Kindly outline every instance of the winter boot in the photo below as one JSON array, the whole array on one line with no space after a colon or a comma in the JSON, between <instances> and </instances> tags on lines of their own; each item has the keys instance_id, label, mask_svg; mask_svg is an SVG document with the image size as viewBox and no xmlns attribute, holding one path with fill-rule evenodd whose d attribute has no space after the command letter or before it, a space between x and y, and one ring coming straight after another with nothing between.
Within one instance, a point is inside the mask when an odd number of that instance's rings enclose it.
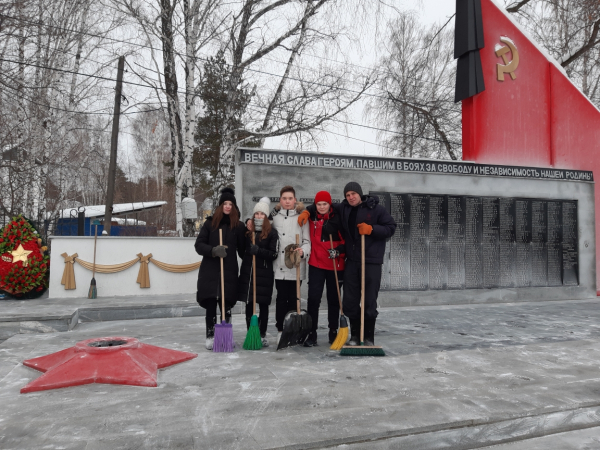
<instances>
[{"instance_id":1,"label":"winter boot","mask_svg":"<svg viewBox=\"0 0 600 450\"><path fill-rule=\"evenodd\" d=\"M337 337L337 329L333 328L330 328L328 338L329 336L329 343L330 345L333 344L333 343Z\"/></svg>"},{"instance_id":2,"label":"winter boot","mask_svg":"<svg viewBox=\"0 0 600 450\"><path fill-rule=\"evenodd\" d=\"M374 346L374 341L375 325L376 319L365 319L365 328L364 345L367 346Z\"/></svg>"},{"instance_id":3,"label":"winter boot","mask_svg":"<svg viewBox=\"0 0 600 450\"><path fill-rule=\"evenodd\" d=\"M356 346L360 344L360 320L354 319L350 319L350 327L351 337L349 343L348 341L348 345L352 346Z\"/></svg>"},{"instance_id":4,"label":"winter boot","mask_svg":"<svg viewBox=\"0 0 600 450\"><path fill-rule=\"evenodd\" d=\"M269 347L269 343L267 338L265 334L261 335L261 339L262 347Z\"/></svg>"},{"instance_id":5,"label":"winter boot","mask_svg":"<svg viewBox=\"0 0 600 450\"><path fill-rule=\"evenodd\" d=\"M225 321L227 324L231 324L232 315L231 308L228 306L226 306L225 311Z\"/></svg>"},{"instance_id":6,"label":"winter boot","mask_svg":"<svg viewBox=\"0 0 600 450\"><path fill-rule=\"evenodd\" d=\"M317 346L317 335L316 331L311 331L305 341L303 345L305 346L303 347L310 347Z\"/></svg>"},{"instance_id":7,"label":"winter boot","mask_svg":"<svg viewBox=\"0 0 600 450\"><path fill-rule=\"evenodd\" d=\"M214 327L210 327L212 328L207 328L206 333L206 339L205 346L207 350L211 350L213 349L214 341Z\"/></svg>"}]
</instances>

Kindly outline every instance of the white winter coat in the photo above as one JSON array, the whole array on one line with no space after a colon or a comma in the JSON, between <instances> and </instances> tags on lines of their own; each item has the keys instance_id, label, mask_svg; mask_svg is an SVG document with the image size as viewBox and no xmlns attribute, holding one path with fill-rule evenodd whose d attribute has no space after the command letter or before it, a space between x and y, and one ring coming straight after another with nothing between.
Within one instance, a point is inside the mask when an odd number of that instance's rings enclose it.
<instances>
[{"instance_id":1,"label":"white winter coat","mask_svg":"<svg viewBox=\"0 0 600 450\"><path fill-rule=\"evenodd\" d=\"M273 264L275 280L296 280L296 268L288 269L285 264L285 249L287 245L296 243L295 237L298 233L300 236L300 244L304 252L300 267L300 280L306 279L306 268L311 249L308 221L304 226L300 227L298 223L298 215L306 208L302 202L297 202L295 209L289 210L285 210L278 204L275 208L280 210L274 215L272 224L279 234L278 257Z\"/></svg>"}]
</instances>

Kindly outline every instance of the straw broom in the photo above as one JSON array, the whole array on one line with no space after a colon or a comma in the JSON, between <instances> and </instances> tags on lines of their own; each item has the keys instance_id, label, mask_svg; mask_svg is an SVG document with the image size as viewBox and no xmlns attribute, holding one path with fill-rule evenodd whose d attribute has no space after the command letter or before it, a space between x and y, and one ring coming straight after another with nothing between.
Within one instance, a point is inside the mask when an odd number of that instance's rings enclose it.
<instances>
[{"instance_id":1,"label":"straw broom","mask_svg":"<svg viewBox=\"0 0 600 450\"><path fill-rule=\"evenodd\" d=\"M95 225L94 244L93 270L93 276L91 281L89 290L88 295L88 299L96 299L97 297L97 289L95 277L95 268L96 254L97 232L97 225Z\"/></svg>"},{"instance_id":2,"label":"straw broom","mask_svg":"<svg viewBox=\"0 0 600 450\"><path fill-rule=\"evenodd\" d=\"M250 321L250 325L243 346L244 349L249 350L258 350L262 349L262 343L259 326L258 325L258 318L256 314L256 255L253 255L252 268L253 297L253 314ZM252 245L255 245L255 232L252 230Z\"/></svg>"},{"instance_id":3,"label":"straw broom","mask_svg":"<svg viewBox=\"0 0 600 450\"><path fill-rule=\"evenodd\" d=\"M330 349L335 350L340 350L344 346L347 341L348 337L348 331L349 331L347 319L344 315L341 295L339 285L336 263L336 259L333 259L333 264L336 282L340 311L340 324L336 338L330 347ZM330 246L333 251L333 240L330 234Z\"/></svg>"},{"instance_id":4,"label":"straw broom","mask_svg":"<svg viewBox=\"0 0 600 450\"><path fill-rule=\"evenodd\" d=\"M381 347L377 346L364 346L364 321L365 299L365 235L361 235L361 318L360 341L360 346L352 346L344 345L341 350L340 355L343 356L385 356L385 353Z\"/></svg>"},{"instance_id":5,"label":"straw broom","mask_svg":"<svg viewBox=\"0 0 600 450\"><path fill-rule=\"evenodd\" d=\"M232 352L234 347L233 332L232 325L225 322L225 298L224 271L223 258L220 258L221 295L221 311L222 319L221 324L216 324L214 337L213 352ZM223 246L222 229L219 229L219 245Z\"/></svg>"}]
</instances>

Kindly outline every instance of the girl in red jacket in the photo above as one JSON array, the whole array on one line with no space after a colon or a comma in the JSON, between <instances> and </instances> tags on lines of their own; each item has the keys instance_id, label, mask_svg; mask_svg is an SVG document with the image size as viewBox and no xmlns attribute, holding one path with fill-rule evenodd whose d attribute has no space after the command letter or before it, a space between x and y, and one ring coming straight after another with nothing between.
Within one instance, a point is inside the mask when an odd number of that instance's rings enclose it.
<instances>
[{"instance_id":1,"label":"girl in red jacket","mask_svg":"<svg viewBox=\"0 0 600 450\"><path fill-rule=\"evenodd\" d=\"M339 320L339 303L333 263L336 263L340 288L343 280L344 260L344 243L341 233L341 221L339 216L335 214L331 205L332 201L331 196L327 191L319 191L315 197L314 204L309 206L298 218L298 222L301 226L308 221L309 225L311 245L311 252L309 260L307 311L312 320L312 330L304 343L305 347L317 346L317 333L319 310L325 284L327 287L328 320L329 334L329 344L333 343L337 335ZM330 234L334 242L334 250L331 250Z\"/></svg>"}]
</instances>

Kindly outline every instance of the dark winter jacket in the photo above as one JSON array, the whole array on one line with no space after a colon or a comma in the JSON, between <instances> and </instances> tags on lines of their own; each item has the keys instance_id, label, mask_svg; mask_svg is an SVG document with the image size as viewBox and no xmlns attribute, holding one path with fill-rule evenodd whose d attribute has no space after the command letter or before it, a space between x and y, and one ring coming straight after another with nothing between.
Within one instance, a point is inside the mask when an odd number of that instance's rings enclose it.
<instances>
[{"instance_id":1,"label":"dark winter jacket","mask_svg":"<svg viewBox=\"0 0 600 450\"><path fill-rule=\"evenodd\" d=\"M221 300L220 258L212 256L212 249L219 244L219 229L212 229L212 217L208 217L200 231L195 243L196 252L203 257L199 271L197 287L197 300L201 307L206 307L205 300L217 298ZM223 230L223 245L227 246L227 256L223 259L225 292L225 300L227 305L232 306L238 301L238 264L237 255L243 258L245 253L246 243L244 234L246 230L245 226L239 221L235 229L230 228L229 216L224 215L218 227Z\"/></svg>"},{"instance_id":2,"label":"dark winter jacket","mask_svg":"<svg viewBox=\"0 0 600 450\"><path fill-rule=\"evenodd\" d=\"M259 248L256 258L256 303L263 305L270 305L273 291L274 279L273 261L277 258L278 232L273 227L266 239L260 239L260 231L255 234L256 244ZM241 302L248 303L253 301L252 264L253 256L247 251L244 257L240 271L239 284L239 293L238 297ZM246 240L247 249L249 249L251 244L251 237L247 235Z\"/></svg>"},{"instance_id":3,"label":"dark winter jacket","mask_svg":"<svg viewBox=\"0 0 600 450\"><path fill-rule=\"evenodd\" d=\"M315 205L311 204L306 209L310 213L309 222L309 227L311 243L311 254L308 263L312 266L327 270L333 270L333 264L329 256L328 250L331 248L330 235L333 241L333 247L339 251L340 255L336 260L336 269L339 271L344 270L345 264L345 250L344 241L342 235L342 229L341 216L331 207L329 214L324 216L318 213Z\"/></svg>"},{"instance_id":4,"label":"dark winter jacket","mask_svg":"<svg viewBox=\"0 0 600 450\"><path fill-rule=\"evenodd\" d=\"M376 196L363 196L361 204L356 207L357 211L356 224L365 223L373 227L372 233L365 236L365 263L383 264L383 257L385 252L386 240L390 238L394 233L396 228L396 224L394 220L384 207L379 204L379 198ZM344 232L346 259L359 262L361 261L361 240L360 235L356 226L350 231L348 223L352 207L345 199L339 204L334 204L335 209L341 216L342 225Z\"/></svg>"}]
</instances>

